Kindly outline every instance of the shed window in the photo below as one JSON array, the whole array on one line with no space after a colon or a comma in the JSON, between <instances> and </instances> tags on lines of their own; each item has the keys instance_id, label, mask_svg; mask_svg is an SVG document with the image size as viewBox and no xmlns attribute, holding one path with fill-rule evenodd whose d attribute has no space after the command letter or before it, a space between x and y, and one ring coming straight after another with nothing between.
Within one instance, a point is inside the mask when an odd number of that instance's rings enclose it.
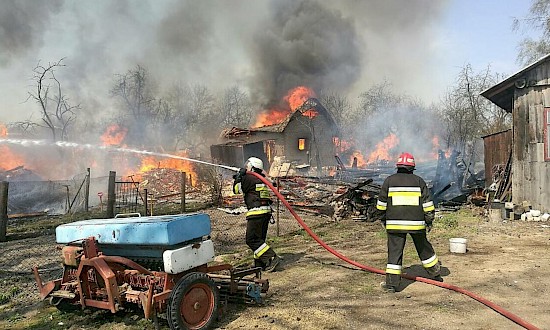
<instances>
[{"instance_id":1,"label":"shed window","mask_svg":"<svg viewBox=\"0 0 550 330\"><path fill-rule=\"evenodd\" d=\"M306 139L305 138L302 138L298 139L298 149L302 151L303 150L305 150Z\"/></svg>"},{"instance_id":2,"label":"shed window","mask_svg":"<svg viewBox=\"0 0 550 330\"><path fill-rule=\"evenodd\" d=\"M544 157L545 161L550 161L550 108L545 108L544 111L544 124L545 122L544 129Z\"/></svg>"}]
</instances>

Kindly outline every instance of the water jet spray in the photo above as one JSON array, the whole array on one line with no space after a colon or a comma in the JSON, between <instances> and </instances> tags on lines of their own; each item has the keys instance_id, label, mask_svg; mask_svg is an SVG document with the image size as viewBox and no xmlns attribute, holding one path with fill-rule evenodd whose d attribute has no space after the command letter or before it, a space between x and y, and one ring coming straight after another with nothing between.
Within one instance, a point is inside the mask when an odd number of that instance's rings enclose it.
<instances>
[{"instance_id":1,"label":"water jet spray","mask_svg":"<svg viewBox=\"0 0 550 330\"><path fill-rule=\"evenodd\" d=\"M177 159L227 169L233 171L238 172L239 168L230 166L212 163L186 157L169 154L129 148L93 145L94 144L82 144L73 142L63 141L52 142L45 140L19 139L0 139L0 144L13 144L26 147L31 146L55 146L69 148L95 150L113 152L129 153L167 158Z\"/></svg>"}]
</instances>

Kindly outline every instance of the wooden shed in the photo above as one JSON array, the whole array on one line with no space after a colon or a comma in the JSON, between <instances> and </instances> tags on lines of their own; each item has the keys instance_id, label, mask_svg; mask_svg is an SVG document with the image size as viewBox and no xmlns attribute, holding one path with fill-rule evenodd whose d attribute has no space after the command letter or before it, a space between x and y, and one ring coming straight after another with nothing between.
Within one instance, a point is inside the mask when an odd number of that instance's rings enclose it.
<instances>
[{"instance_id":1,"label":"wooden shed","mask_svg":"<svg viewBox=\"0 0 550 330\"><path fill-rule=\"evenodd\" d=\"M289 162L312 165L318 168L335 165L335 139L339 137L339 130L331 115L320 103L317 99L311 98L280 122L276 124L257 128L250 128L244 129L235 127L222 133L222 140L220 144L210 146L212 158L232 166L242 166L244 162L251 155L245 150L256 150L255 156L264 159L264 166L273 162L274 157L281 156ZM263 153L259 156L257 148L247 148L251 145L255 145L259 143L263 143Z\"/></svg>"},{"instance_id":2,"label":"wooden shed","mask_svg":"<svg viewBox=\"0 0 550 330\"><path fill-rule=\"evenodd\" d=\"M513 121L512 130L512 202L517 203L528 200L534 208L549 211L550 207L550 139L549 135L550 117L550 53L534 63L517 72L496 85L488 89L480 94L511 114Z\"/></svg>"}]
</instances>

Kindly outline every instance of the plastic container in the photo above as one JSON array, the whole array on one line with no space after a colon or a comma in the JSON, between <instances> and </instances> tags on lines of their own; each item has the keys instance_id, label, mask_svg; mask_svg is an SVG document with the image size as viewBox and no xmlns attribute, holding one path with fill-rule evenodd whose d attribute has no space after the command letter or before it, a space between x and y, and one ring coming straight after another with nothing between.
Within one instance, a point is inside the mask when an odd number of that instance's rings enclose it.
<instances>
[{"instance_id":1,"label":"plastic container","mask_svg":"<svg viewBox=\"0 0 550 330\"><path fill-rule=\"evenodd\" d=\"M450 252L453 253L466 253L467 249L467 239L463 238L451 238L449 239L450 247Z\"/></svg>"}]
</instances>

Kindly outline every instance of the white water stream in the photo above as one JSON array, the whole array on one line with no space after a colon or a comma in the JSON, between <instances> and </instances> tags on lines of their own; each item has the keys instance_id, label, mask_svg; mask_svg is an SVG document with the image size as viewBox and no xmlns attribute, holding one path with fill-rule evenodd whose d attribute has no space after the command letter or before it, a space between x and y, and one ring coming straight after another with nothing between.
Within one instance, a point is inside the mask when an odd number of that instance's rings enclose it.
<instances>
[{"instance_id":1,"label":"white water stream","mask_svg":"<svg viewBox=\"0 0 550 330\"><path fill-rule=\"evenodd\" d=\"M79 143L63 141L53 142L46 140L18 139L0 139L0 144L12 144L26 147L41 146L56 146L66 148L83 149L104 151L111 152L129 153L136 154L183 160L218 167L238 172L239 168L218 164L170 154L153 152L151 151L127 148L120 148L108 146L102 146L90 144L79 144Z\"/></svg>"}]
</instances>

